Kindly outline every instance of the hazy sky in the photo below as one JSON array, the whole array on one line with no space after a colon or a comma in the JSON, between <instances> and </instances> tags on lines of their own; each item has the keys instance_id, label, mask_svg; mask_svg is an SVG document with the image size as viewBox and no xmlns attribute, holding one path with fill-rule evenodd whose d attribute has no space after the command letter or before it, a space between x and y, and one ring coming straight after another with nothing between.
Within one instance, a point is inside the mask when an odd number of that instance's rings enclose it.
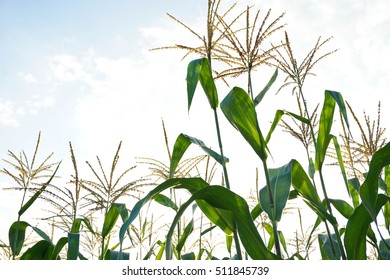
<instances>
[{"instance_id":1,"label":"hazy sky","mask_svg":"<svg viewBox=\"0 0 390 280\"><path fill-rule=\"evenodd\" d=\"M119 141L123 140L122 160L134 163L134 157L147 156L166 160L161 124L161 118L165 119L171 145L179 133L183 132L201 139L214 149L218 149L213 130L212 114L203 95L195 96L194 107L188 115L185 83L186 67L191 58L181 61L183 53L179 51L149 52L151 48L179 43L193 45L198 43L191 34L166 16L166 12L173 14L201 34L205 34L204 18L208 1L192 0L187 1L83 0L55 1L0 0L0 156L5 159L8 149L18 153L23 148L31 156L38 132L42 131L41 148L42 157L54 151L53 160L64 160L61 176L67 177L70 163L68 142L71 141L80 161L91 160L97 155L112 157ZM255 4L254 9L260 9L262 18L268 9L272 8L271 19L286 11L284 21L297 56L301 57L313 47L318 37L334 37L325 50L339 49L339 51L319 64L315 72L319 76L309 79L307 91L312 106L322 101L325 89L340 91L360 115L364 109L375 117L378 100L382 101L382 120L384 127L390 123L389 97L390 79L390 2L386 0L277 0L273 1L241 1L236 10L240 11L248 5ZM239 183L243 177L254 176L254 166L246 163L255 159L255 155L238 134L223 120L223 133L227 142L225 150L230 160L229 167L236 172L232 179L233 189L242 189ZM258 108L258 113L265 127L277 109L289 108L293 101L289 89L275 96L276 85ZM287 153L285 148L295 147L291 138L285 134L277 134L270 146L276 159L270 166L280 166L297 155ZM15 215L19 205L8 198L11 194L0 191L0 220L9 219L8 211ZM266 75L255 74L254 85L260 91L274 69L264 69ZM0 238L5 239L8 223L5 228L0 224ZM221 86L220 99L229 91ZM0 183L6 184L6 178L1 174ZM275 36L276 44L282 38L281 34ZM278 83L285 77L281 73ZM226 1L228 7L234 1Z\"/></svg>"}]
</instances>

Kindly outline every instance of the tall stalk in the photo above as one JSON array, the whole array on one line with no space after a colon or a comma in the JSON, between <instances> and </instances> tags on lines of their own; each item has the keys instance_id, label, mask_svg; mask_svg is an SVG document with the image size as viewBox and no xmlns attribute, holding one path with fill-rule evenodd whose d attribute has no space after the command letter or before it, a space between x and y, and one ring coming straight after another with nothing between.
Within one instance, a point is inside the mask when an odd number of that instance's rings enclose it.
<instances>
[{"instance_id":1,"label":"tall stalk","mask_svg":"<svg viewBox=\"0 0 390 280\"><path fill-rule=\"evenodd\" d=\"M218 116L217 109L213 108L214 115L214 119L215 123L217 136L220 153L222 160L222 165L224 177L226 185L226 186L230 191L230 183L224 155L223 148L221 133ZM236 226L235 227L233 233L237 256L238 260L242 260L242 256L240 242L237 231ZM210 50L207 55L209 64L210 66L211 72L212 74L211 55L211 47Z\"/></svg>"}]
</instances>

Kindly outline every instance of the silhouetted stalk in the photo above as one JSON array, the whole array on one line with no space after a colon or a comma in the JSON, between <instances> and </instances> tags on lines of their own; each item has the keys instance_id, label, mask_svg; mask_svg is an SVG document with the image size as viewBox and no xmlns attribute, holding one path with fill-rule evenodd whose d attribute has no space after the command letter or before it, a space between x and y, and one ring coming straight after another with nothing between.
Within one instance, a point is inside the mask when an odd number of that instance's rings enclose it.
<instances>
[{"instance_id":1,"label":"silhouetted stalk","mask_svg":"<svg viewBox=\"0 0 390 280\"><path fill-rule=\"evenodd\" d=\"M224 177L227 189L231 190L230 189L230 185L226 163L223 151L223 147L221 133L220 129L218 115L216 107L214 110L213 108L217 135L218 143L222 160L222 165ZM242 261L242 256L240 242L236 228L236 224L234 221L234 225L235 227L233 233L237 254L237 258ZM212 69L211 60L211 52L208 52L208 55L207 55L210 66L210 69Z\"/></svg>"}]
</instances>

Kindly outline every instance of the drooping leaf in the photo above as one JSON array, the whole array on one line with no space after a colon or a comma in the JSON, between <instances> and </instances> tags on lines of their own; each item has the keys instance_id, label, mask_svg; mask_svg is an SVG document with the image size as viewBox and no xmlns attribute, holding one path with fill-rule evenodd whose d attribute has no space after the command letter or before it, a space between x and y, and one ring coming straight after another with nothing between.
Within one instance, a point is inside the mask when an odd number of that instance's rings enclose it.
<instances>
[{"instance_id":1,"label":"drooping leaf","mask_svg":"<svg viewBox=\"0 0 390 280\"><path fill-rule=\"evenodd\" d=\"M278 75L278 69L277 67L274 73L270 79L267 84L259 94L254 98L253 102L255 107L261 102L265 95L268 91L275 81Z\"/></svg>"},{"instance_id":2,"label":"drooping leaf","mask_svg":"<svg viewBox=\"0 0 390 280\"><path fill-rule=\"evenodd\" d=\"M251 146L259 157L264 161L267 159L267 150L266 143L260 130L258 122L257 116L254 105L248 94L242 88L234 87L224 99L221 103L221 109L228 120L241 134L245 139Z\"/></svg>"},{"instance_id":3,"label":"drooping leaf","mask_svg":"<svg viewBox=\"0 0 390 280\"><path fill-rule=\"evenodd\" d=\"M187 70L187 79L186 77L187 85L188 107L188 111L190 109L195 92L198 82L200 82L212 109L216 109L218 106L218 96L217 91L212 74L209 62L205 57L200 59L194 60L189 63Z\"/></svg>"},{"instance_id":4,"label":"drooping leaf","mask_svg":"<svg viewBox=\"0 0 390 280\"><path fill-rule=\"evenodd\" d=\"M283 115L287 114L288 115L298 120L298 121L302 122L306 124L310 124L310 122L308 119L296 114L282 110L277 110L277 113L276 111L275 116L268 133L266 139L266 143L269 143L272 134L279 123Z\"/></svg>"},{"instance_id":5,"label":"drooping leaf","mask_svg":"<svg viewBox=\"0 0 390 280\"><path fill-rule=\"evenodd\" d=\"M190 145L193 144L197 145L202 148L205 152L222 165L223 161L228 162L227 158L220 155L206 146L202 141L198 139L184 134L181 134L177 137L172 154L172 158L170 164L170 179L172 179L173 178L177 167L184 154L187 150Z\"/></svg>"}]
</instances>

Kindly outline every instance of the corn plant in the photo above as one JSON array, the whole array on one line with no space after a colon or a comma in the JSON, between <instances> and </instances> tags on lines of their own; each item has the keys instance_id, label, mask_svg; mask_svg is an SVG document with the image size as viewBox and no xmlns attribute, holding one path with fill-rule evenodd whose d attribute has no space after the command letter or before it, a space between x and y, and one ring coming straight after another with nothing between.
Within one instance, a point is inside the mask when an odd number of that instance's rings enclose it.
<instances>
[{"instance_id":1,"label":"corn plant","mask_svg":"<svg viewBox=\"0 0 390 280\"><path fill-rule=\"evenodd\" d=\"M17 215L17 220L11 226L9 230L9 246L12 252L12 259L16 259L22 252L26 239L26 230L30 228L43 239L34 244L35 245L24 252L20 257L22 259L29 259L32 254L34 258L40 258L57 259L60 249L67 243L61 240L56 246L47 234L39 228L21 219L24 213L34 204L41 195L48 188L58 169L60 163L48 163L53 154L51 154L39 164L36 163L41 134L39 133L32 159L29 159L24 151L20 152L19 156L9 150L8 154L11 160L4 159L4 161L16 171L14 173L5 167L0 171L12 179L18 186L5 189L12 190L18 190L22 191L21 205ZM33 253L37 251L40 255Z\"/></svg>"},{"instance_id":2,"label":"corn plant","mask_svg":"<svg viewBox=\"0 0 390 280\"><path fill-rule=\"evenodd\" d=\"M231 23L224 22L226 13L219 16L217 10L221 1L208 1L207 36L201 37L186 25L172 16L174 20L197 36L204 43L202 47L186 47L178 45L172 47L187 50L187 55L195 53L202 57L189 63L187 71L187 84L188 110L190 106L199 82L214 114L219 154L209 148L199 139L182 134L176 140L172 154L170 168L170 178L159 185L136 204L128 219L123 225L120 232L120 243L122 244L125 231L137 216L141 208L158 194L170 188L187 190L192 196L180 206L167 235L165 252L167 260L173 257L172 238L174 229L187 208L195 201L208 219L228 235L234 237L238 259L242 258L240 244L244 247L245 253L254 259L283 259L282 248L285 243L284 235L277 228L289 199L301 198L316 215L317 219L310 233L300 238L296 235L296 240L305 239L305 256L301 257L302 246L297 244L297 252L292 258L306 258L314 240L318 238L322 259L366 259L366 237L376 249L380 258L385 258L388 254L388 242L382 235L377 222L377 214L389 204L388 187L385 193L378 193L378 184L382 169L385 169L385 183L388 178L389 153L390 144L385 145L373 155L365 181L357 190L362 202L354 207L342 200L329 198L323 171L324 163L328 153L329 145L333 141L337 155L341 155L337 139L331 132L335 109L339 108L343 124L349 134L349 122L345 102L340 92L325 90L324 101L317 122L317 107L310 115L303 88L304 81L318 62L336 51L331 51L319 56L318 52L330 39L322 41L320 37L313 48L299 65L295 59L288 35L285 32L285 41L260 54L259 46L265 37L282 29L285 25L276 25L282 16L278 17L266 27L265 23L269 17L269 12L254 37L258 16L257 12L254 22L249 23L250 16L249 9L235 17ZM230 189L227 168L227 159L224 154L217 110L219 107L228 121L236 128L252 148L262 162L266 184L264 188L260 189L258 205L251 210L245 200ZM297 96L299 114L278 109L267 135L260 129L256 107L262 101L264 96L278 76L278 69L257 96L252 86L252 69L261 65L273 64L288 75L282 88L288 85L293 85L293 91ZM268 147L272 135L284 114L290 116L300 129L300 133L296 133L285 121L281 124L304 143L309 164L307 172L295 158L279 168L268 168L267 159L271 152ZM197 145L222 165L227 188L209 184L200 178L173 178L176 168L185 152L191 144ZM230 76L237 76L244 73L248 74L247 91L239 87L233 87L220 104L215 79ZM267 230L273 241L271 247L266 246L253 221L262 211L266 213L271 222ZM221 72L214 71L211 65L214 59L225 63L232 68ZM334 211L340 212L348 221L346 229L340 229ZM246 13L246 27L234 29L233 25ZM321 223L325 224L326 234L313 235ZM246 31L245 43L240 43L238 34L242 29ZM379 244L371 227L373 221L381 238ZM319 178L323 199L319 196L315 181ZM341 172L345 174L342 157L338 156ZM308 150L312 145L315 155L313 160ZM229 53L234 49L239 56L235 57ZM214 41L215 31L221 31ZM287 56L282 55L283 49Z\"/></svg>"}]
</instances>

